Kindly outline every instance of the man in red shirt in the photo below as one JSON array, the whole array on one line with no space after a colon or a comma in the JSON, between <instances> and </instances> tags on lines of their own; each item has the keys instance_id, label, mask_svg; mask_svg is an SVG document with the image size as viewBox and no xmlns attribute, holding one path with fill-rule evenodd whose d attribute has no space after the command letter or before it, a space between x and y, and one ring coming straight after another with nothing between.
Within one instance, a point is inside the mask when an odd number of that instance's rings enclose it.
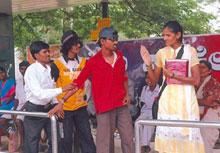
<instances>
[{"instance_id":1,"label":"man in red shirt","mask_svg":"<svg viewBox=\"0 0 220 153\"><path fill-rule=\"evenodd\" d=\"M68 92L60 102L63 103L73 94L80 88L81 88L86 80L91 76L92 90L97 117L97 124L98 122L97 130L96 143L97 153L114 153L114 131L116 127L118 128L122 143L122 149L123 153L134 153L133 130L131 117L128 108L129 103L130 105L130 99L128 95L128 89L127 78L125 68L125 63L121 51L117 50L118 38L117 31L112 28L107 27L101 30L99 34L99 39L98 43L101 47L101 50L95 55L89 59L84 68L78 77L74 82L76 85L76 89ZM50 112L51 115L54 112Z\"/></svg>"}]
</instances>

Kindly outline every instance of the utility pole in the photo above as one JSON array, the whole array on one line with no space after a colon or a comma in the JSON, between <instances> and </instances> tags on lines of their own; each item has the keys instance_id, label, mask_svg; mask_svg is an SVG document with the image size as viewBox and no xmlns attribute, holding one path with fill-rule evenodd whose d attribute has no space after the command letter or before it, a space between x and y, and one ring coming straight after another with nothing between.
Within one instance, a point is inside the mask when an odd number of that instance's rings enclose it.
<instances>
[{"instance_id":1,"label":"utility pole","mask_svg":"<svg viewBox=\"0 0 220 153\"><path fill-rule=\"evenodd\" d=\"M102 6L102 17L104 18L108 18L108 0L107 1L103 1L101 2Z\"/></svg>"}]
</instances>

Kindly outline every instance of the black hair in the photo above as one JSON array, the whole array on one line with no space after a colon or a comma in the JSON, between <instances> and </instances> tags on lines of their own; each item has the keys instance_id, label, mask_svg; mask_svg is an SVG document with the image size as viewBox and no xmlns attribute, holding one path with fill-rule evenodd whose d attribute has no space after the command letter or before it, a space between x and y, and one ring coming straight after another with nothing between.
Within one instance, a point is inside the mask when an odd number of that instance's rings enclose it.
<instances>
[{"instance_id":1,"label":"black hair","mask_svg":"<svg viewBox=\"0 0 220 153\"><path fill-rule=\"evenodd\" d=\"M1 71L6 73L6 69L4 67L0 66L0 71Z\"/></svg>"},{"instance_id":2,"label":"black hair","mask_svg":"<svg viewBox=\"0 0 220 153\"><path fill-rule=\"evenodd\" d=\"M204 63L208 68L210 71L212 69L212 65L209 61L205 60L201 60L200 63Z\"/></svg>"},{"instance_id":3,"label":"black hair","mask_svg":"<svg viewBox=\"0 0 220 153\"><path fill-rule=\"evenodd\" d=\"M69 39L63 44L62 44L61 48L61 52L65 55L68 55L69 50L71 50L72 46L79 44L80 44L80 48L81 46L82 48L83 44L79 37L73 37Z\"/></svg>"},{"instance_id":4,"label":"black hair","mask_svg":"<svg viewBox=\"0 0 220 153\"><path fill-rule=\"evenodd\" d=\"M30 64L28 61L21 61L23 62L19 63L19 68L23 67L24 66L28 67Z\"/></svg>"},{"instance_id":5,"label":"black hair","mask_svg":"<svg viewBox=\"0 0 220 153\"><path fill-rule=\"evenodd\" d=\"M35 58L34 54L38 53L43 49L49 49L49 44L46 43L42 41L34 41L36 42L32 42L32 44L30 46L30 51L32 56L36 61L36 56Z\"/></svg>"},{"instance_id":6,"label":"black hair","mask_svg":"<svg viewBox=\"0 0 220 153\"><path fill-rule=\"evenodd\" d=\"M99 38L99 40L97 42L98 46L101 47L102 47L100 39L101 40L102 39L106 40L106 38Z\"/></svg>"},{"instance_id":7,"label":"black hair","mask_svg":"<svg viewBox=\"0 0 220 153\"><path fill-rule=\"evenodd\" d=\"M172 30L172 33L173 31L176 35L179 31L181 34L181 35L179 39L177 40L181 43L182 43L183 35L183 29L181 25L180 26L179 22L175 21L169 21L164 25L163 29L167 28L171 30Z\"/></svg>"}]
</instances>

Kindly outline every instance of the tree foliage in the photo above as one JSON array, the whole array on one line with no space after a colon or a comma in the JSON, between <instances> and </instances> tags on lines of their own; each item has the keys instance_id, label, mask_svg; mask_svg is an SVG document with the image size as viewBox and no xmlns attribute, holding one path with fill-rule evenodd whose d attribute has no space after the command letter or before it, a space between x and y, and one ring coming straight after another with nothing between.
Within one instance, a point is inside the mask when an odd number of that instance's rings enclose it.
<instances>
[{"instance_id":1,"label":"tree foliage","mask_svg":"<svg viewBox=\"0 0 220 153\"><path fill-rule=\"evenodd\" d=\"M155 0L157 1L149 0L125 0L109 4L109 16L111 19L111 25L117 29L124 38L136 38L154 36L159 36L164 23L170 20L177 20L182 24L186 34L195 34L210 33L209 21L216 18L210 14L203 12L195 0ZM73 28L84 41L89 41L90 37L90 31L97 29L96 19L102 18L102 9L101 4L92 4L90 5L73 7L54 10L44 12L21 14L14 15L14 34L15 46L22 54L24 58L26 55L26 46L30 45L31 42L37 40L42 40L47 42L50 44L59 44L63 32Z\"/></svg>"}]
</instances>

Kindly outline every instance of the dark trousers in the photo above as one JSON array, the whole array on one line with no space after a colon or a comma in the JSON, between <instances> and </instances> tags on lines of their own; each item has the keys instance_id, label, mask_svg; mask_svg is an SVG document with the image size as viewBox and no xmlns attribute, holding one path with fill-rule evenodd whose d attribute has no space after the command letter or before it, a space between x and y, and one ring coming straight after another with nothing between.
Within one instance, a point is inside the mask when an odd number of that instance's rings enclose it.
<instances>
[{"instance_id":1,"label":"dark trousers","mask_svg":"<svg viewBox=\"0 0 220 153\"><path fill-rule=\"evenodd\" d=\"M48 153L52 153L52 149L51 130L51 122L49 118L36 117L32 117L26 116L24 120L24 134L25 132L24 139L24 153L38 153L38 149L39 143L41 136L41 132L44 128L48 139L49 149L48 148ZM27 106L26 111L31 112L47 112L53 107L46 108L45 110L44 106L38 105L28 102ZM58 152L62 153L59 150L61 144L60 141L60 135L58 131L58 130L57 130L58 143ZM57 123L57 128L58 129L58 124Z\"/></svg>"},{"instance_id":2,"label":"dark trousers","mask_svg":"<svg viewBox=\"0 0 220 153\"><path fill-rule=\"evenodd\" d=\"M71 111L64 111L63 130L64 128L64 138L62 141L62 153L72 153L73 135L73 127L75 127L75 135L77 140L76 140L80 147L82 153L96 153L96 149L93 138L91 132L89 121L89 116L86 107L87 106L77 109L79 110Z\"/></svg>"}]
</instances>

